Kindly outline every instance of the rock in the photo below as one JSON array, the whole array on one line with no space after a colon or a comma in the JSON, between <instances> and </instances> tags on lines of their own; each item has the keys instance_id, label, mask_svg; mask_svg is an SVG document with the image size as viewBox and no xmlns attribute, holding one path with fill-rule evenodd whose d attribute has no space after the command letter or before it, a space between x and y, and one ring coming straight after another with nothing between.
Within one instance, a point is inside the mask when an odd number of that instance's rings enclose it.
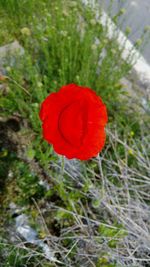
<instances>
[{"instance_id":1,"label":"rock","mask_svg":"<svg viewBox=\"0 0 150 267\"><path fill-rule=\"evenodd\" d=\"M3 72L5 72L3 68L2 68L4 64L8 64L6 63L8 62L10 66L14 65L16 56L20 56L24 54L24 48L20 45L18 41L17 40L9 44L3 45L5 46L0 47L0 71L2 74L6 74Z\"/></svg>"},{"instance_id":2,"label":"rock","mask_svg":"<svg viewBox=\"0 0 150 267\"><path fill-rule=\"evenodd\" d=\"M28 224L28 219L26 215L22 214L16 217L16 229L17 231L26 241L34 244L37 237L37 234L35 230L31 228Z\"/></svg>"},{"instance_id":3,"label":"rock","mask_svg":"<svg viewBox=\"0 0 150 267\"><path fill-rule=\"evenodd\" d=\"M16 217L16 232L23 238L28 242L34 244L39 247L42 248L45 258L53 262L57 262L62 263L55 258L55 253L52 248L51 248L40 239L38 239L38 235L36 231L29 225L29 220L27 216L27 215L23 214L23 213Z\"/></svg>"}]
</instances>

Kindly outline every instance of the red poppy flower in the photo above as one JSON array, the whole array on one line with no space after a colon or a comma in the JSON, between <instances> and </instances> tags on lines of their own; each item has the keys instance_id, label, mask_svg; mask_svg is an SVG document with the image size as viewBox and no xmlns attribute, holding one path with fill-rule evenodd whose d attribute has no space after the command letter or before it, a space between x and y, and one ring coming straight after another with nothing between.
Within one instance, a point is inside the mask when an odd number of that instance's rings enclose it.
<instances>
[{"instance_id":1,"label":"red poppy flower","mask_svg":"<svg viewBox=\"0 0 150 267\"><path fill-rule=\"evenodd\" d=\"M86 87L82 87L75 84L70 84L60 88L59 92L51 93L43 102L41 106L40 114L40 119L42 120L43 136L45 140L49 143L53 145L55 151L59 154L64 155L69 159L75 158L83 160L86 160L97 155L102 149L105 143L105 139L106 137L104 128L107 122L107 114L106 107L99 96L91 89Z\"/></svg>"}]
</instances>

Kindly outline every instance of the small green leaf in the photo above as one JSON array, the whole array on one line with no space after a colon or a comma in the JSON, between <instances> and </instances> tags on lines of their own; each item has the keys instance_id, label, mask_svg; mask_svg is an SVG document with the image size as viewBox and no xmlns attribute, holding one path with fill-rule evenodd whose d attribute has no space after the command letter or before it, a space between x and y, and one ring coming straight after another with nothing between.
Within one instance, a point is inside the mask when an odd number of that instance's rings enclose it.
<instances>
[{"instance_id":1,"label":"small green leaf","mask_svg":"<svg viewBox=\"0 0 150 267\"><path fill-rule=\"evenodd\" d=\"M35 149L34 151L31 147L27 149L26 154L29 160L33 160L33 159L35 155Z\"/></svg>"}]
</instances>

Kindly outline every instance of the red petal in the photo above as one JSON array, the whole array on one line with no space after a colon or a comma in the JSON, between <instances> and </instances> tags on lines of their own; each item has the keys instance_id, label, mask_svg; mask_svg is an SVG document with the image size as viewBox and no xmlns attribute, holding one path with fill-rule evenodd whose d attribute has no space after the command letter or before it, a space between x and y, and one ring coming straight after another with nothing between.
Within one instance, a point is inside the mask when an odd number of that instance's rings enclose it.
<instances>
[{"instance_id":1,"label":"red petal","mask_svg":"<svg viewBox=\"0 0 150 267\"><path fill-rule=\"evenodd\" d=\"M60 112L61 108L62 108L58 98L57 93L52 93L43 101L40 112L39 116L43 122L42 126L43 128L43 135L46 140L50 143L53 143L57 130L58 126L58 119Z\"/></svg>"},{"instance_id":2,"label":"red petal","mask_svg":"<svg viewBox=\"0 0 150 267\"><path fill-rule=\"evenodd\" d=\"M59 131L62 136L69 144L73 146L78 147L81 145L85 134L87 118L86 117L86 107L85 103L81 103L81 101L75 101L64 108L61 112L59 119L58 125Z\"/></svg>"}]
</instances>

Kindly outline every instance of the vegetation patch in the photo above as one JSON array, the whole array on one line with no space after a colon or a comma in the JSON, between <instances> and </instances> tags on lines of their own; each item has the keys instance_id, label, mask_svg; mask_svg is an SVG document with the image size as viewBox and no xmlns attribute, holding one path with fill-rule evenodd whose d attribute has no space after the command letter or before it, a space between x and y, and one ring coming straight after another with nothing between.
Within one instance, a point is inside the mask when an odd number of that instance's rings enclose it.
<instances>
[{"instance_id":1,"label":"vegetation patch","mask_svg":"<svg viewBox=\"0 0 150 267\"><path fill-rule=\"evenodd\" d=\"M1 267L39 266L43 267L64 266L73 266L120 267L124 266L137 267L148 267L150 262L149 245L149 173L150 169L149 152L149 116L140 109L136 109L136 105L132 105L132 98L128 93L121 79L129 74L132 64L132 56L130 64L124 61L121 56L123 52L119 48L114 37L111 41L107 37L107 29L102 26L100 20L95 18L96 11L78 1L62 1L34 0L30 1L0 0L0 25L3 25L0 37L0 44L4 45L17 39L24 50L24 54L16 56L13 61L8 58L3 66L4 71L0 78L0 109L1 113L0 122L0 175L0 188L1 192L0 201L0 214L1 218L0 227L0 249ZM41 103L49 93L56 92L61 86L70 83L91 87L97 94L101 95L107 106L109 117L109 123L107 129L107 138L105 148L99 156L88 161L64 160L53 152L53 148L42 139L41 126L39 118L39 112ZM30 243L16 230L15 223L16 218L24 213L29 219L30 226L36 231L38 239L46 244L54 253L54 258L48 259L45 252L35 243Z\"/></svg>"}]
</instances>

